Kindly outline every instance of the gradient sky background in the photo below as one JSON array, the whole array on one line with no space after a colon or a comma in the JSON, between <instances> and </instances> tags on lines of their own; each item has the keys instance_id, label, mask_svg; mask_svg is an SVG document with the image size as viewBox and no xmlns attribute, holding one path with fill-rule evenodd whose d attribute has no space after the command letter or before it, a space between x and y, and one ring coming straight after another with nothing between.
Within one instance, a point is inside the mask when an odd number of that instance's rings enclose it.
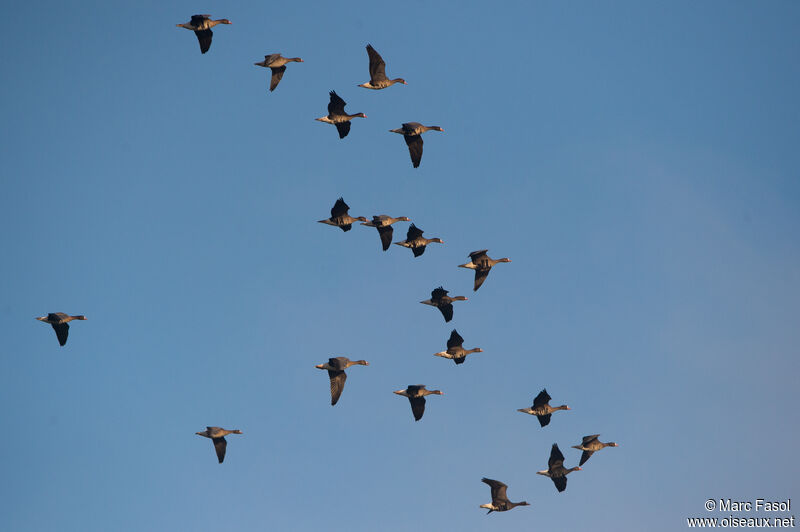
<instances>
[{"instance_id":1,"label":"gradient sky background","mask_svg":"<svg viewBox=\"0 0 800 532\"><path fill-rule=\"evenodd\" d=\"M25 2L4 9L0 221L3 248L0 395L5 434L0 455L0 528L7 530L409 530L679 530L688 516L728 516L703 510L706 498L781 499L797 496L800 311L800 103L800 4L793 2L457 2L224 2L108 2L99 3ZM397 246L383 253L375 229L356 226L348 233L317 223L343 195L354 216L405 215L446 245L434 245L419 259ZM561 493L535 471L546 468L551 443L558 442L570 467L581 457L571 446L593 432L621 445L595 455ZM331 408L327 374L312 367L337 354L367 359L371 366L352 368L341 402ZM403 139L387 131L409 120L443 126L445 133L427 133L422 167L413 170ZM350 113L365 112L345 140L313 118L325 115L329 89L341 94ZM230 18L234 25L217 27L210 53L201 56L194 34L176 27L196 12ZM382 53L390 76L403 76L409 84L373 92L355 86L368 80L366 43ZM472 293L472 273L455 267L479 248L514 261L495 268L479 292ZM510 498L533 506L487 517L479 505L490 501L482 476L506 481ZM543 387L573 411L557 413L547 428L520 412ZM444 390L415 424L407 400L390 393L415 382ZM418 304L438 285L469 298L446 325L437 309ZM460 366L436 357L453 327L482 352ZM277 91L266 92L267 70L252 65L274 51L306 60L290 65ZM55 311L86 315L61 349L51 328L32 318ZM193 434L208 425L242 429L243 436L230 436L226 461L219 466L210 441ZM402 240L408 224L398 224L394 240Z\"/></svg>"}]
</instances>

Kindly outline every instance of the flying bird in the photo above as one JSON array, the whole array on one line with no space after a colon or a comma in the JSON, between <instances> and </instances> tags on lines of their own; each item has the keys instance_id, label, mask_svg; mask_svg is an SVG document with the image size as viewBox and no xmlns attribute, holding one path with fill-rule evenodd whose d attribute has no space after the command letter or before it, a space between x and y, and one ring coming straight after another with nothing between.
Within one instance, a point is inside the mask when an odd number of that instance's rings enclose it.
<instances>
[{"instance_id":1,"label":"flying bird","mask_svg":"<svg viewBox=\"0 0 800 532\"><path fill-rule=\"evenodd\" d=\"M369 43L366 47L369 59L369 65L370 81L357 86L369 89L379 90L390 86L396 83L407 84L405 80L401 78L390 79L386 77L385 68L385 62L377 51Z\"/></svg>"},{"instance_id":2,"label":"flying bird","mask_svg":"<svg viewBox=\"0 0 800 532\"><path fill-rule=\"evenodd\" d=\"M451 297L447 295L448 291L443 289L441 286L432 291L430 300L422 301L419 303L437 307L441 312L446 322L452 321L453 313L452 301L464 301L468 299L463 296L455 296Z\"/></svg>"},{"instance_id":3,"label":"flying bird","mask_svg":"<svg viewBox=\"0 0 800 532\"><path fill-rule=\"evenodd\" d=\"M491 513L494 511L500 512L510 510L518 506L527 506L530 504L526 501L516 502L512 502L508 499L506 494L507 486L505 483L499 481L486 478L482 478L482 481L491 487L491 496L492 502L490 503L480 505L480 508L486 508L489 510L487 514Z\"/></svg>"},{"instance_id":4,"label":"flying bird","mask_svg":"<svg viewBox=\"0 0 800 532\"><path fill-rule=\"evenodd\" d=\"M241 430L228 430L217 427L207 427L207 431L197 432L195 434L212 439L219 463L223 463L226 452L227 443L224 437L229 434L242 434Z\"/></svg>"},{"instance_id":5,"label":"flying bird","mask_svg":"<svg viewBox=\"0 0 800 532\"><path fill-rule=\"evenodd\" d=\"M349 231L352 227L352 224L357 221L366 222L366 217L359 217L355 218L348 215L349 207L344 201L342 197L340 197L331 209L331 217L327 219L318 221L318 223L322 223L338 227L345 232Z\"/></svg>"},{"instance_id":6,"label":"flying bird","mask_svg":"<svg viewBox=\"0 0 800 532\"><path fill-rule=\"evenodd\" d=\"M263 67L270 68L272 73L269 90L273 92L281 80L286 69L286 64L289 62L304 62L301 58L297 57L291 58L282 57L280 53L275 54L265 55L265 59L261 62L254 63L254 65Z\"/></svg>"},{"instance_id":7,"label":"flying bird","mask_svg":"<svg viewBox=\"0 0 800 532\"><path fill-rule=\"evenodd\" d=\"M189 23L176 24L177 27L181 27L190 30L194 31L199 43L202 54L205 54L209 49L211 45L213 34L211 28L219 24L233 24L229 19L210 20L210 15L206 14L204 15L193 15Z\"/></svg>"},{"instance_id":8,"label":"flying bird","mask_svg":"<svg viewBox=\"0 0 800 532\"><path fill-rule=\"evenodd\" d=\"M518 409L518 411L536 416L542 428L543 427L549 424L553 412L560 410L571 410L569 406L563 405L557 407L553 407L548 404L551 399L545 388L536 397L531 408Z\"/></svg>"},{"instance_id":9,"label":"flying bird","mask_svg":"<svg viewBox=\"0 0 800 532\"><path fill-rule=\"evenodd\" d=\"M447 350L445 351L434 353L435 356L451 359L457 364L461 364L465 361L467 354L484 352L481 348L475 348L467 350L462 347L464 340L457 332L454 328L447 342Z\"/></svg>"},{"instance_id":10,"label":"flying bird","mask_svg":"<svg viewBox=\"0 0 800 532\"><path fill-rule=\"evenodd\" d=\"M618 447L617 442L607 442L605 443L598 440L599 434L594 435L584 436L580 445L572 446L572 447L583 451L579 464L581 466L591 457L593 453L607 447Z\"/></svg>"},{"instance_id":11,"label":"flying bird","mask_svg":"<svg viewBox=\"0 0 800 532\"><path fill-rule=\"evenodd\" d=\"M350 120L356 117L366 118L367 116L363 113L358 113L351 115L345 113L344 109L346 102L333 91L330 91L330 101L328 105L328 115L315 119L318 121L334 124L338 131L340 139L345 138L349 133L351 125Z\"/></svg>"},{"instance_id":12,"label":"flying bird","mask_svg":"<svg viewBox=\"0 0 800 532\"><path fill-rule=\"evenodd\" d=\"M423 416L425 408L426 399L425 398L426 395L443 395L443 392L436 390L427 390L424 385L418 384L420 385L409 385L406 389L395 391L393 393L407 397L409 400L415 421L419 421Z\"/></svg>"},{"instance_id":13,"label":"flying bird","mask_svg":"<svg viewBox=\"0 0 800 532\"><path fill-rule=\"evenodd\" d=\"M390 132L402 134L408 147L413 166L415 168L419 167L421 161L423 149L423 144L422 133L432 130L443 132L443 128L436 126L425 126L416 122L403 123L401 128L389 130Z\"/></svg>"},{"instance_id":14,"label":"flying bird","mask_svg":"<svg viewBox=\"0 0 800 532\"><path fill-rule=\"evenodd\" d=\"M388 250L392 242L393 231L392 224L393 224L399 221L410 221L410 218L404 217L393 218L386 215L376 215L378 216L373 216L372 221L365 222L360 225L376 227L380 237L383 250Z\"/></svg>"},{"instance_id":15,"label":"flying bird","mask_svg":"<svg viewBox=\"0 0 800 532\"><path fill-rule=\"evenodd\" d=\"M360 365L369 366L368 362L364 360L351 361L349 358L341 356L340 357L330 358L327 363L314 366L319 369L323 369L328 371L330 381L331 405L336 405L342 393L347 377L345 370L354 365Z\"/></svg>"},{"instance_id":16,"label":"flying bird","mask_svg":"<svg viewBox=\"0 0 800 532\"><path fill-rule=\"evenodd\" d=\"M395 244L411 249L415 258L422 255L425 251L426 246L431 243L438 243L443 244L444 242L439 238L426 239L422 237L423 231L419 229L412 223L407 232L407 239L400 242L395 242Z\"/></svg>"},{"instance_id":17,"label":"flying bird","mask_svg":"<svg viewBox=\"0 0 800 532\"><path fill-rule=\"evenodd\" d=\"M485 253L489 250L483 250L475 251L469 254L471 261L465 264L459 265L459 267L476 270L475 271L474 291L477 291L481 286L487 277L492 267L499 263L511 262L510 258L492 259Z\"/></svg>"},{"instance_id":18,"label":"flying bird","mask_svg":"<svg viewBox=\"0 0 800 532\"><path fill-rule=\"evenodd\" d=\"M75 320L84 320L88 319L84 315L71 316L61 312L50 313L46 316L34 318L40 321L51 324L51 325L55 332L60 346L64 346L67 341L69 329L69 325L68 322Z\"/></svg>"},{"instance_id":19,"label":"flying bird","mask_svg":"<svg viewBox=\"0 0 800 532\"><path fill-rule=\"evenodd\" d=\"M570 472L583 470L578 466L571 468L565 468L563 465L564 457L555 442L552 447L547 470L537 471L538 474L550 477L554 483L558 492L562 492L566 489L567 481L567 476Z\"/></svg>"}]
</instances>

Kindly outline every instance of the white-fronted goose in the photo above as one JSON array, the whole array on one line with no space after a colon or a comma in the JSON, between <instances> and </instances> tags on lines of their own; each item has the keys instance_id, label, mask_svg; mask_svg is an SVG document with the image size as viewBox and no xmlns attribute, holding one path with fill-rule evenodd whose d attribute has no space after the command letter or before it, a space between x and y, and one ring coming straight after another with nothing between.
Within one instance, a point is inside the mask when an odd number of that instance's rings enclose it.
<instances>
[{"instance_id":1,"label":"white-fronted goose","mask_svg":"<svg viewBox=\"0 0 800 532\"><path fill-rule=\"evenodd\" d=\"M438 238L427 239L422 237L423 231L419 229L412 223L407 232L407 239L400 242L395 242L395 244L411 249L415 258L422 255L425 251L426 246L431 243L438 243L442 244L444 243L442 239Z\"/></svg>"},{"instance_id":2,"label":"white-fronted goose","mask_svg":"<svg viewBox=\"0 0 800 532\"><path fill-rule=\"evenodd\" d=\"M340 197L332 208L331 211L331 217L327 219L318 221L318 223L322 223L338 227L343 231L348 231L352 228L352 224L357 221L366 221L366 217L359 217L355 218L348 215L349 207L344 201L342 197Z\"/></svg>"},{"instance_id":3,"label":"white-fronted goose","mask_svg":"<svg viewBox=\"0 0 800 532\"><path fill-rule=\"evenodd\" d=\"M482 478L482 481L491 487L491 496L492 502L490 503L480 505L480 508L487 508L488 510L487 515L494 511L498 512L507 511L519 506L526 506L530 504L526 501L516 502L511 502L506 496L507 485L499 481L486 478Z\"/></svg>"},{"instance_id":4,"label":"white-fronted goose","mask_svg":"<svg viewBox=\"0 0 800 532\"><path fill-rule=\"evenodd\" d=\"M401 128L389 130L391 132L402 134L408 147L414 169L420 166L423 150L423 146L422 133L432 130L443 132L443 128L436 126L425 126L416 122L403 123Z\"/></svg>"},{"instance_id":5,"label":"white-fronted goose","mask_svg":"<svg viewBox=\"0 0 800 532\"><path fill-rule=\"evenodd\" d=\"M423 416L425 408L426 399L425 398L426 395L443 395L443 392L436 390L427 390L425 385L420 384L418 385L409 385L406 389L395 391L393 393L407 397L409 400L415 421L419 421Z\"/></svg>"},{"instance_id":6,"label":"white-fronted goose","mask_svg":"<svg viewBox=\"0 0 800 532\"><path fill-rule=\"evenodd\" d=\"M351 361L348 357L339 356L341 357L329 358L327 363L314 366L319 369L323 369L328 371L330 381L331 405L335 405L338 401L342 393L347 378L345 370L354 365L360 365L369 366L368 362L364 360Z\"/></svg>"},{"instance_id":7,"label":"white-fronted goose","mask_svg":"<svg viewBox=\"0 0 800 532\"><path fill-rule=\"evenodd\" d=\"M301 58L297 57L291 58L282 57L280 53L275 54L265 55L264 61L254 63L254 65L263 67L270 68L272 73L269 90L272 91L276 88L281 80L286 69L286 64L289 62L304 62Z\"/></svg>"},{"instance_id":8,"label":"white-fronted goose","mask_svg":"<svg viewBox=\"0 0 800 532\"><path fill-rule=\"evenodd\" d=\"M224 437L229 434L242 434L241 430L228 430L217 427L207 427L207 431L197 432L195 434L212 439L219 463L223 463L226 452L227 443Z\"/></svg>"},{"instance_id":9,"label":"white-fronted goose","mask_svg":"<svg viewBox=\"0 0 800 532\"><path fill-rule=\"evenodd\" d=\"M469 254L471 261L465 264L459 265L459 267L476 270L475 271L474 291L477 291L484 282L488 275L492 267L499 263L511 262L510 258L490 259L487 254L488 249L475 251Z\"/></svg>"},{"instance_id":10,"label":"white-fronted goose","mask_svg":"<svg viewBox=\"0 0 800 532\"><path fill-rule=\"evenodd\" d=\"M193 15L189 23L176 24L177 27L181 27L195 32L203 55L209 50L212 40L213 34L211 28L219 24L233 24L227 19L211 20L208 14L202 15Z\"/></svg>"},{"instance_id":11,"label":"white-fronted goose","mask_svg":"<svg viewBox=\"0 0 800 532\"><path fill-rule=\"evenodd\" d=\"M393 218L386 215L378 215L373 217L371 221L360 224L363 225L377 228L382 245L383 250L386 251L390 247L393 234L393 229L391 225L399 221L410 221L410 218L404 217Z\"/></svg>"},{"instance_id":12,"label":"white-fronted goose","mask_svg":"<svg viewBox=\"0 0 800 532\"><path fill-rule=\"evenodd\" d=\"M535 415L540 423L541 427L549 425L552 413L559 410L572 410L566 405L555 407L548 405L551 398L544 388L536 397L533 402L533 404L531 408L518 409L519 412Z\"/></svg>"},{"instance_id":13,"label":"white-fronted goose","mask_svg":"<svg viewBox=\"0 0 800 532\"><path fill-rule=\"evenodd\" d=\"M344 109L346 102L333 91L330 91L330 101L328 105L328 115L315 119L318 121L334 124L338 131L340 139L346 138L350 130L350 119L357 117L366 118L365 113L358 113L351 115L345 113Z\"/></svg>"},{"instance_id":14,"label":"white-fronted goose","mask_svg":"<svg viewBox=\"0 0 800 532\"><path fill-rule=\"evenodd\" d=\"M599 434L594 435L584 436L582 440L582 444L572 447L583 451L579 464L581 466L590 458L593 453L607 447L618 447L617 442L607 442L605 443L598 440Z\"/></svg>"},{"instance_id":15,"label":"white-fronted goose","mask_svg":"<svg viewBox=\"0 0 800 532\"><path fill-rule=\"evenodd\" d=\"M369 59L369 65L370 81L357 86L369 89L379 90L390 86L396 83L407 84L403 78L388 79L385 72L385 63L380 55L369 43L366 47Z\"/></svg>"},{"instance_id":16,"label":"white-fronted goose","mask_svg":"<svg viewBox=\"0 0 800 532\"><path fill-rule=\"evenodd\" d=\"M473 353L479 353L484 351L480 348L475 348L467 350L462 347L464 340L458 333L456 329L453 329L447 343L447 350L445 351L435 353L434 356L436 356L451 359L457 364L462 364L465 360L467 355Z\"/></svg>"},{"instance_id":17,"label":"white-fronted goose","mask_svg":"<svg viewBox=\"0 0 800 532\"><path fill-rule=\"evenodd\" d=\"M457 296L451 297L447 295L448 291L443 289L441 286L432 291L430 300L421 301L420 303L437 307L441 312L446 322L452 321L453 313L452 301L465 301L468 299L463 296Z\"/></svg>"},{"instance_id":18,"label":"white-fronted goose","mask_svg":"<svg viewBox=\"0 0 800 532\"><path fill-rule=\"evenodd\" d=\"M548 470L537 471L538 474L550 477L557 488L558 492L562 492L566 489L567 481L566 475L574 471L579 471L583 469L578 466L571 468L565 468L563 465L564 457L555 442L552 447L550 457L548 461Z\"/></svg>"},{"instance_id":19,"label":"white-fronted goose","mask_svg":"<svg viewBox=\"0 0 800 532\"><path fill-rule=\"evenodd\" d=\"M84 315L71 316L61 312L50 313L46 316L34 318L40 321L51 324L51 325L55 332L60 346L64 346L66 344L68 336L69 328L68 322L75 320L84 320L88 319Z\"/></svg>"}]
</instances>

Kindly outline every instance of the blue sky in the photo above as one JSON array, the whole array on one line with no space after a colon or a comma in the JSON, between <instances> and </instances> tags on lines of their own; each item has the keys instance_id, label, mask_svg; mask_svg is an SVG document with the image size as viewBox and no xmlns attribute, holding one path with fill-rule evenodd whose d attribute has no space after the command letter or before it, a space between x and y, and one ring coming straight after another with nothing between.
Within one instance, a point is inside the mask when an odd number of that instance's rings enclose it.
<instances>
[{"instance_id":1,"label":"blue sky","mask_svg":"<svg viewBox=\"0 0 800 532\"><path fill-rule=\"evenodd\" d=\"M676 2L670 4L615 2L404 3L127 3L110 1L94 7L35 1L5 9L2 67L2 297L0 397L7 434L0 455L0 528L11 530L321 530L575 530L676 530L691 516L711 516L702 507L707 498L783 500L797 495L798 316L800 309L798 35L799 6L792 2ZM397 245L382 253L376 230L357 226L347 233L318 223L341 195L355 216L408 216L428 235L445 239L417 259ZM535 471L546 468L550 446L557 441L571 467L581 455L571 447L593 432L621 445L595 455L561 493ZM340 403L331 408L326 374L312 367L337 354L371 362L352 369ZM413 170L404 141L387 131L409 121L443 126L445 133L426 133L422 166ZM315 118L325 114L330 89L346 99L349 113L364 112L345 140ZM497 267L477 294L472 292L472 273L455 267L482 247L514 261ZM373 92L355 86L368 80L366 43L384 55L389 76L406 78L408 85ZM487 517L478 506L490 500L482 476L506 481L511 500L528 500L533 506ZM174 27L196 12L234 22L216 29L210 53L201 56L193 33ZM519 412L545 386L556 404L570 404L545 428ZM416 424L406 400L390 393L414 382L442 390ZM438 285L468 297L447 325L435 309L418 304ZM267 72L252 64L273 52L299 57L273 93L267 93ZM60 349L52 329L32 318L57 310L89 317L72 326L68 344ZM218 465L210 442L193 434L208 425L242 429L243 436L230 436L226 462ZM467 346L485 349L460 366L436 357L455 326ZM398 224L394 240L402 240L407 224Z\"/></svg>"}]
</instances>

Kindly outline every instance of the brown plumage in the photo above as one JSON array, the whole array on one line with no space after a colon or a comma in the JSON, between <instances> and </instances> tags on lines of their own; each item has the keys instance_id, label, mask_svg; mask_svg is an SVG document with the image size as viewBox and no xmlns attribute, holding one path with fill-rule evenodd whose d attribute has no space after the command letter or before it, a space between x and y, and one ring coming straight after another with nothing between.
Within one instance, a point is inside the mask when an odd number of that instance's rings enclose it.
<instances>
[{"instance_id":1,"label":"brown plumage","mask_svg":"<svg viewBox=\"0 0 800 532\"><path fill-rule=\"evenodd\" d=\"M583 470L578 466L571 468L565 468L563 465L564 457L555 442L551 449L551 453L548 462L548 470L537 471L538 474L550 477L553 481L556 487L558 492L562 492L566 489L567 481L567 476L570 472Z\"/></svg>"},{"instance_id":2,"label":"brown plumage","mask_svg":"<svg viewBox=\"0 0 800 532\"><path fill-rule=\"evenodd\" d=\"M416 168L420 166L423 150L423 146L422 133L433 130L443 132L443 128L436 126L425 126L416 122L403 123L401 128L389 130L391 132L402 134L408 147L413 167Z\"/></svg>"},{"instance_id":3,"label":"brown plumage","mask_svg":"<svg viewBox=\"0 0 800 532\"><path fill-rule=\"evenodd\" d=\"M40 321L51 324L51 325L55 332L60 346L64 346L67 341L69 329L69 322L75 320L84 320L88 319L84 315L71 316L61 312L50 313L46 316L34 318Z\"/></svg>"},{"instance_id":4,"label":"brown plumage","mask_svg":"<svg viewBox=\"0 0 800 532\"><path fill-rule=\"evenodd\" d=\"M457 333L456 329L453 329L447 343L447 350L445 351L435 353L434 356L452 359L457 365L465 362L467 354L483 352L482 348L464 349L462 345L465 340Z\"/></svg>"},{"instance_id":5,"label":"brown plumage","mask_svg":"<svg viewBox=\"0 0 800 532\"><path fill-rule=\"evenodd\" d=\"M377 215L372 217L372 221L362 223L361 225L376 227L380 237L383 251L386 251L390 247L393 234L392 224L393 224L399 221L410 221L410 218L404 217L393 218L386 215Z\"/></svg>"},{"instance_id":6,"label":"brown plumage","mask_svg":"<svg viewBox=\"0 0 800 532\"><path fill-rule=\"evenodd\" d=\"M327 363L314 366L319 369L323 369L328 371L330 382L331 405L336 405L342 393L347 378L345 370L354 365L360 365L369 366L368 362L364 360L353 361L346 357L341 356L329 359Z\"/></svg>"},{"instance_id":7,"label":"brown plumage","mask_svg":"<svg viewBox=\"0 0 800 532\"><path fill-rule=\"evenodd\" d=\"M481 508L486 508L489 510L487 514L491 513L494 511L498 512L507 511L519 506L526 506L530 504L526 501L516 502L511 502L506 496L507 485L497 480L489 479L484 477L481 481L490 486L492 502L490 503L480 505Z\"/></svg>"},{"instance_id":8,"label":"brown plumage","mask_svg":"<svg viewBox=\"0 0 800 532\"><path fill-rule=\"evenodd\" d=\"M572 410L566 405L555 407L548 405L551 398L544 388L536 397L533 402L533 404L531 408L517 409L521 412L537 416L539 422L541 427L549 425L552 413L559 410Z\"/></svg>"},{"instance_id":9,"label":"brown plumage","mask_svg":"<svg viewBox=\"0 0 800 532\"><path fill-rule=\"evenodd\" d=\"M443 392L436 390L427 390L425 385L420 384L418 385L409 385L406 389L395 391L393 393L407 397L409 400L415 421L419 421L423 417L426 401L425 396L433 394L436 395L443 395Z\"/></svg>"},{"instance_id":10,"label":"brown plumage","mask_svg":"<svg viewBox=\"0 0 800 532\"><path fill-rule=\"evenodd\" d=\"M212 439L218 459L219 464L223 463L226 452L227 443L224 437L229 434L242 434L241 430L228 430L217 427L207 427L207 431L197 432L195 434Z\"/></svg>"},{"instance_id":11,"label":"brown plumage","mask_svg":"<svg viewBox=\"0 0 800 532\"><path fill-rule=\"evenodd\" d=\"M492 259L486 254L488 250L484 249L484 250L475 251L469 254L471 261L465 264L459 265L459 267L476 270L475 271L474 291L477 291L484 282L488 275L492 267L499 263L511 262L509 258Z\"/></svg>"},{"instance_id":12,"label":"brown plumage","mask_svg":"<svg viewBox=\"0 0 800 532\"><path fill-rule=\"evenodd\" d=\"M444 244L443 240L439 238L434 238L428 239L422 237L423 231L419 229L412 223L407 232L407 239L399 242L395 242L395 244L411 249L415 258L422 255L425 251L426 246L431 243L437 243Z\"/></svg>"},{"instance_id":13,"label":"brown plumage","mask_svg":"<svg viewBox=\"0 0 800 532\"><path fill-rule=\"evenodd\" d=\"M210 48L213 35L211 28L219 24L232 24L231 20L225 19L211 20L209 15L193 15L189 23L176 24L177 27L181 27L190 30L194 31L197 37L202 54L205 54Z\"/></svg>"},{"instance_id":14,"label":"brown plumage","mask_svg":"<svg viewBox=\"0 0 800 532\"><path fill-rule=\"evenodd\" d=\"M269 89L271 92L276 88L281 80L286 69L286 64L289 62L304 62L301 58L297 57L291 58L282 57L280 53L275 54L265 55L264 61L254 63L254 65L272 69L271 70L272 74Z\"/></svg>"},{"instance_id":15,"label":"brown plumage","mask_svg":"<svg viewBox=\"0 0 800 532\"><path fill-rule=\"evenodd\" d=\"M333 124L337 127L340 139L346 138L350 130L350 119L357 117L367 118L364 113L349 114L345 113L344 109L346 102L333 91L330 91L330 101L328 105L328 115L320 118L316 118L317 121Z\"/></svg>"},{"instance_id":16,"label":"brown plumage","mask_svg":"<svg viewBox=\"0 0 800 532\"><path fill-rule=\"evenodd\" d=\"M350 231L354 222L359 221L366 222L366 217L357 217L355 218L349 215L349 206L344 201L341 196L335 203L331 210L331 217L317 222L338 227L345 232Z\"/></svg>"},{"instance_id":17,"label":"brown plumage","mask_svg":"<svg viewBox=\"0 0 800 532\"><path fill-rule=\"evenodd\" d=\"M452 302L457 301L465 301L468 299L463 296L455 296L451 297L447 295L448 291L444 289L440 286L432 291L430 300L421 301L420 303L437 307L441 312L446 322L452 321L453 313L453 307Z\"/></svg>"},{"instance_id":18,"label":"brown plumage","mask_svg":"<svg viewBox=\"0 0 800 532\"><path fill-rule=\"evenodd\" d=\"M359 85L358 86L370 89L379 90L390 86L396 83L407 84L404 79L400 78L390 79L386 76L385 69L385 63L380 55L369 43L366 47L369 59L369 63L370 81Z\"/></svg>"},{"instance_id":19,"label":"brown plumage","mask_svg":"<svg viewBox=\"0 0 800 532\"><path fill-rule=\"evenodd\" d=\"M572 447L583 451L579 464L581 466L590 458L593 453L607 447L616 447L619 445L615 442L607 442L605 443L598 440L599 434L584 436L580 445L572 446Z\"/></svg>"}]
</instances>

